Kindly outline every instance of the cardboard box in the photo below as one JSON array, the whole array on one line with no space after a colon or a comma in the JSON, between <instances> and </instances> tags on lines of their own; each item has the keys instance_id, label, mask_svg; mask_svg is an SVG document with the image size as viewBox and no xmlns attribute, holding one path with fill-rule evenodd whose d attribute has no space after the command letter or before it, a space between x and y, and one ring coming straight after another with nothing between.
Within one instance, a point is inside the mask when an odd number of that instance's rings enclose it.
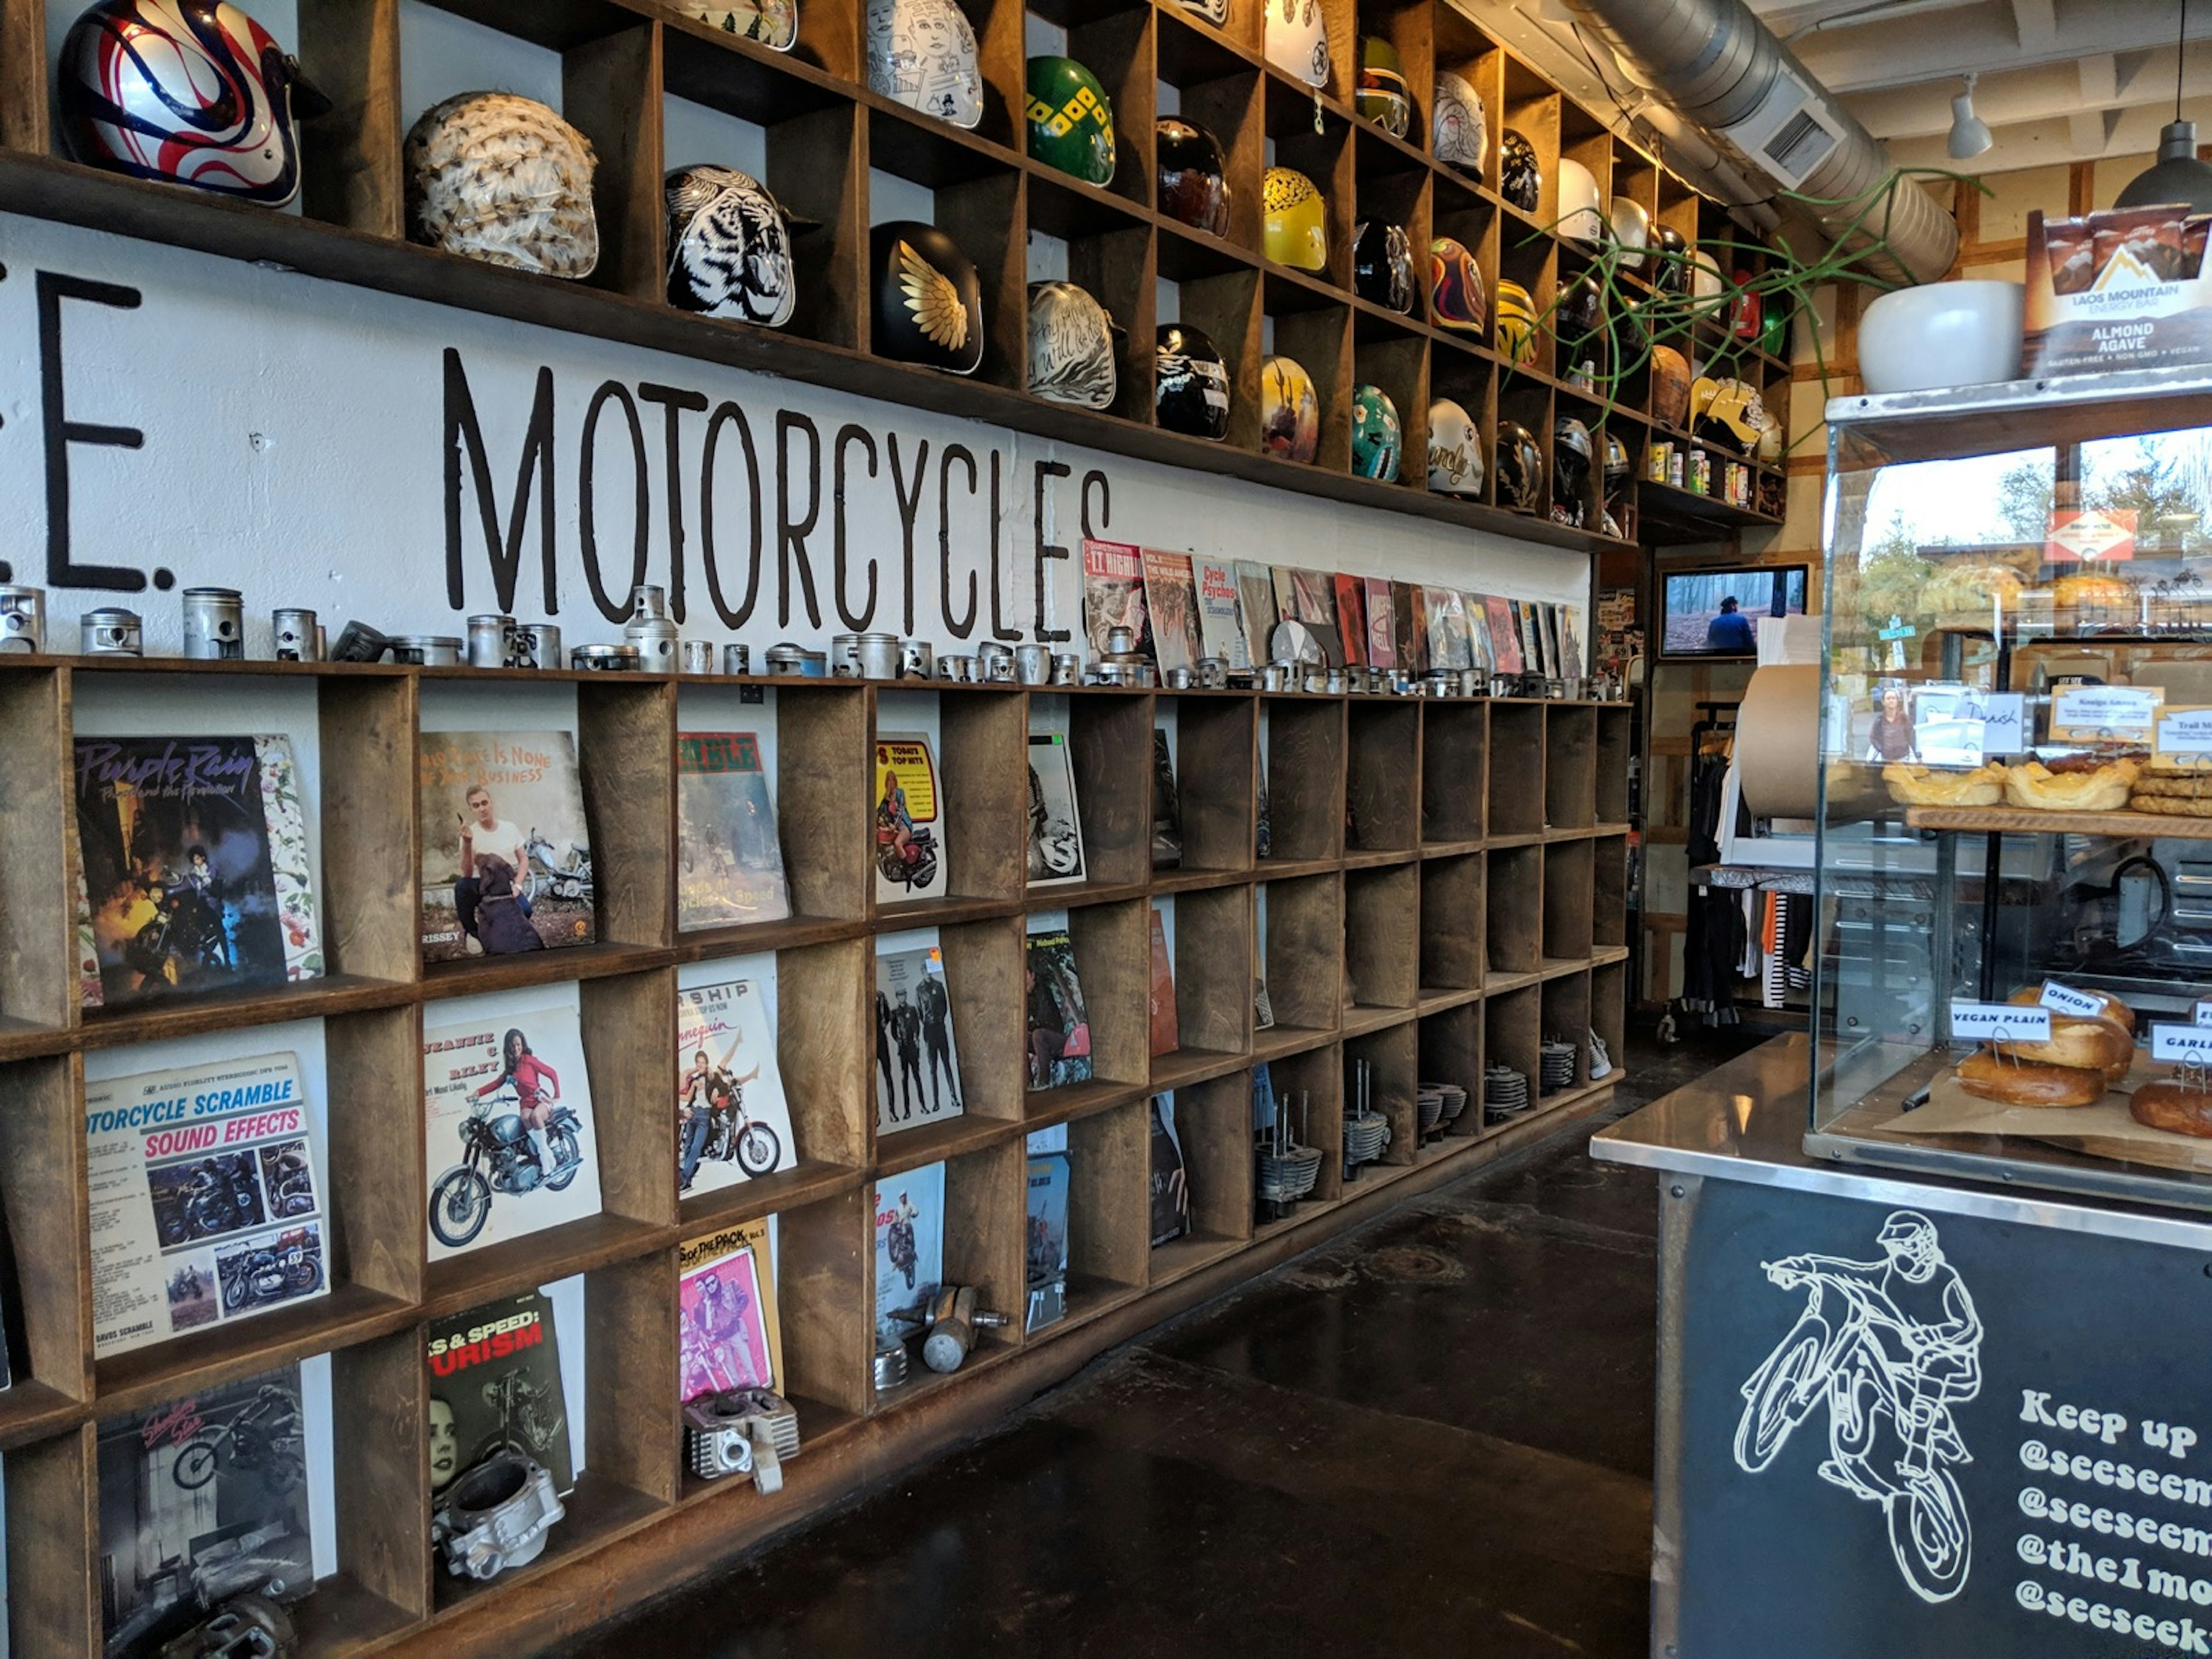
<instances>
[{"instance_id":1,"label":"cardboard box","mask_svg":"<svg viewBox=\"0 0 2212 1659\"><path fill-rule=\"evenodd\" d=\"M2075 218L2047 219L2039 211L2030 215L2027 252L2025 369L2030 376L2159 368L2212 362L2212 275L2204 259L2210 216L2193 216L2183 205L2110 210Z\"/></svg>"}]
</instances>

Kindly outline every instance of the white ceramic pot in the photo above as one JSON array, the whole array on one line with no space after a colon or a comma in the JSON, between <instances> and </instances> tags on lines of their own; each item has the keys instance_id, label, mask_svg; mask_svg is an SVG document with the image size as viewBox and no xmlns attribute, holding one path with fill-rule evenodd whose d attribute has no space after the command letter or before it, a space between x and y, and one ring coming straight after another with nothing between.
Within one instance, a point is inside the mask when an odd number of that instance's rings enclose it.
<instances>
[{"instance_id":1,"label":"white ceramic pot","mask_svg":"<svg viewBox=\"0 0 2212 1659\"><path fill-rule=\"evenodd\" d=\"M2022 353L2024 290L2022 283L1996 279L1942 282L1904 289L1879 297L1865 310L1857 330L1859 371L1866 392L1875 394L1930 390L2009 380L2020 375Z\"/></svg>"}]
</instances>

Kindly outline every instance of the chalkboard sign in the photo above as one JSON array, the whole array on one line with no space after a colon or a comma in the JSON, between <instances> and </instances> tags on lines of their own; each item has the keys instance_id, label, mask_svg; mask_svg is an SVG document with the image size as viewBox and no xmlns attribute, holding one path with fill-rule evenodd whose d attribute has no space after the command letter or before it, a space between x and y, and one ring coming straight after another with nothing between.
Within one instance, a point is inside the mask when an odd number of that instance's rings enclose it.
<instances>
[{"instance_id":1,"label":"chalkboard sign","mask_svg":"<svg viewBox=\"0 0 2212 1659\"><path fill-rule=\"evenodd\" d=\"M2212 1655L2212 1256L2167 1247L1714 1181L1693 1200L1685 1290L1679 1659L1867 1659Z\"/></svg>"}]
</instances>

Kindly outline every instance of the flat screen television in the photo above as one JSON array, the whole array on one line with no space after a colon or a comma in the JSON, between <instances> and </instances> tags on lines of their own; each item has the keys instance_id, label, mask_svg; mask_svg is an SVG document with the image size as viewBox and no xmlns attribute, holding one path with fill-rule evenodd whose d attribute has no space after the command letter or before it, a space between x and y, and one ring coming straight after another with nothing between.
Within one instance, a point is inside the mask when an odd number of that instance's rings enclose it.
<instances>
[{"instance_id":1,"label":"flat screen television","mask_svg":"<svg viewBox=\"0 0 2212 1659\"><path fill-rule=\"evenodd\" d=\"M1808 565L1778 565L1662 574L1657 653L1663 659L1751 658L1756 654L1756 618L1805 614L1810 568Z\"/></svg>"}]
</instances>

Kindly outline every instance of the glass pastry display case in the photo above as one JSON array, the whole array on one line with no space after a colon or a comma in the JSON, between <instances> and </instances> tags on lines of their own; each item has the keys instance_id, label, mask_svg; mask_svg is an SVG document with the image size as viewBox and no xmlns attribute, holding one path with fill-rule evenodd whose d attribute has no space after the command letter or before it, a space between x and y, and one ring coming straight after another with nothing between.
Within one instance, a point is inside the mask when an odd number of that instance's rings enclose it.
<instances>
[{"instance_id":1,"label":"glass pastry display case","mask_svg":"<svg viewBox=\"0 0 2212 1659\"><path fill-rule=\"evenodd\" d=\"M1815 969L1820 1027L1808 1152L1826 1158L2212 1209L2212 372L2195 368L2056 380L1832 403Z\"/></svg>"}]
</instances>

